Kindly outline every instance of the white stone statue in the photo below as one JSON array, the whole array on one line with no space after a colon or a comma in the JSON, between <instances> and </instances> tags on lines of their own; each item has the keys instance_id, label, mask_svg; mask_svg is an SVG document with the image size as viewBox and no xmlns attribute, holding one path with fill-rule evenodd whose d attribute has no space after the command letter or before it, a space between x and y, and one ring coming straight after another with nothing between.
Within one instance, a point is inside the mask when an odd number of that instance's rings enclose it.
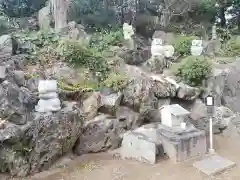
<instances>
[{"instance_id":1,"label":"white stone statue","mask_svg":"<svg viewBox=\"0 0 240 180\"><path fill-rule=\"evenodd\" d=\"M165 55L164 54L163 40L159 38L154 38L151 44L151 53L152 57L159 56Z\"/></svg>"},{"instance_id":2,"label":"white stone statue","mask_svg":"<svg viewBox=\"0 0 240 180\"><path fill-rule=\"evenodd\" d=\"M163 40L160 38L154 38L151 45L151 51L152 57L161 56L163 56L169 58L173 57L174 53L174 47L171 45L163 45Z\"/></svg>"},{"instance_id":3,"label":"white stone statue","mask_svg":"<svg viewBox=\"0 0 240 180\"><path fill-rule=\"evenodd\" d=\"M194 56L200 56L202 54L203 50L203 41L201 40L193 40L192 42L191 51L191 55Z\"/></svg>"},{"instance_id":4,"label":"white stone statue","mask_svg":"<svg viewBox=\"0 0 240 180\"><path fill-rule=\"evenodd\" d=\"M61 109L61 105L60 101L58 97L57 90L57 81L55 80L40 80L39 83L38 87L39 97L40 99L37 105L35 106L35 110L38 112L44 113L45 112L53 112L58 111Z\"/></svg>"},{"instance_id":5,"label":"white stone statue","mask_svg":"<svg viewBox=\"0 0 240 180\"><path fill-rule=\"evenodd\" d=\"M127 24L129 23L124 23L123 26L123 31L124 39L127 40L131 40L133 35L134 35L134 31L132 25Z\"/></svg>"},{"instance_id":6,"label":"white stone statue","mask_svg":"<svg viewBox=\"0 0 240 180\"><path fill-rule=\"evenodd\" d=\"M165 45L164 48L164 56L167 58L172 58L174 54L175 50L173 46L171 45Z\"/></svg>"}]
</instances>

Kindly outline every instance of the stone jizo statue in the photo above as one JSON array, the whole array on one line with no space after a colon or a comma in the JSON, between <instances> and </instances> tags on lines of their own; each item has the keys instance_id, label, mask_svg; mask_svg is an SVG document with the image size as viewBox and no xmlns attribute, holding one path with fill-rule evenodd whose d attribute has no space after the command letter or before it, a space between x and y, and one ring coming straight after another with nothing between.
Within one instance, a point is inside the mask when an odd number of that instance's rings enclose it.
<instances>
[{"instance_id":1,"label":"stone jizo statue","mask_svg":"<svg viewBox=\"0 0 240 180\"><path fill-rule=\"evenodd\" d=\"M134 35L134 31L132 25L127 24L129 23L124 23L123 26L123 31L124 39L127 40L131 40L133 35Z\"/></svg>"},{"instance_id":2,"label":"stone jizo statue","mask_svg":"<svg viewBox=\"0 0 240 180\"><path fill-rule=\"evenodd\" d=\"M61 105L60 101L58 97L57 90L57 81L55 80L40 80L39 83L38 88L39 96L40 100L39 100L37 105L35 108L36 111L39 112L43 113L48 112L53 112L58 111L61 109Z\"/></svg>"},{"instance_id":3,"label":"stone jizo statue","mask_svg":"<svg viewBox=\"0 0 240 180\"><path fill-rule=\"evenodd\" d=\"M201 40L193 40L192 42L191 51L191 55L194 56L200 56L202 54L203 50L203 41Z\"/></svg>"}]
</instances>

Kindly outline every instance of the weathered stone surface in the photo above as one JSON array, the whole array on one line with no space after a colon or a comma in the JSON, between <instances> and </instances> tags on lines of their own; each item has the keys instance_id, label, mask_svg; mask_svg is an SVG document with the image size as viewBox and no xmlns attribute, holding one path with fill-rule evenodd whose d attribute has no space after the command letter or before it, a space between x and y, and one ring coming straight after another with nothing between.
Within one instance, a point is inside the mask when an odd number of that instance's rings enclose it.
<instances>
[{"instance_id":1,"label":"weathered stone surface","mask_svg":"<svg viewBox=\"0 0 240 180\"><path fill-rule=\"evenodd\" d=\"M24 71L16 70L13 72L13 77L15 81L18 86L23 86L25 83L25 76Z\"/></svg>"},{"instance_id":2,"label":"weathered stone surface","mask_svg":"<svg viewBox=\"0 0 240 180\"><path fill-rule=\"evenodd\" d=\"M29 157L29 163L31 166L31 172L37 172L44 169L48 168L57 158L67 152L70 152L81 133L81 128L84 121L84 116L74 102L65 102L64 107L59 111L55 113L35 113L33 121L29 130L27 134L30 139L30 147L32 147Z\"/></svg>"},{"instance_id":3,"label":"weathered stone surface","mask_svg":"<svg viewBox=\"0 0 240 180\"><path fill-rule=\"evenodd\" d=\"M15 84L12 83L8 81L4 81L0 86L0 117L3 117L9 119L7 120L16 124L25 124L30 118L31 120L31 113L32 109L36 102L36 98L29 90L24 88L20 88Z\"/></svg>"},{"instance_id":4,"label":"weathered stone surface","mask_svg":"<svg viewBox=\"0 0 240 180\"><path fill-rule=\"evenodd\" d=\"M53 18L51 14L51 7L49 2L48 5L40 10L39 9L38 15L38 19L39 25L41 30L49 30L51 27L51 23L53 20Z\"/></svg>"},{"instance_id":5,"label":"weathered stone surface","mask_svg":"<svg viewBox=\"0 0 240 180\"><path fill-rule=\"evenodd\" d=\"M116 112L116 116L119 121L123 121L127 123L127 128L130 129L134 129L142 125L143 123L143 119L141 118L139 113L135 112L129 108L128 107L120 106L117 110Z\"/></svg>"},{"instance_id":6,"label":"weathered stone surface","mask_svg":"<svg viewBox=\"0 0 240 180\"><path fill-rule=\"evenodd\" d=\"M190 124L187 124L187 125L186 129L182 130L182 129L169 128L165 126L159 124L157 129L157 135L161 137L162 144L163 144L164 151L169 157L173 162L180 162L193 158L193 157L202 156L206 153L207 149L207 145L205 132L206 131L197 129Z\"/></svg>"},{"instance_id":7,"label":"weathered stone surface","mask_svg":"<svg viewBox=\"0 0 240 180\"><path fill-rule=\"evenodd\" d=\"M5 79L7 75L6 72L6 67L4 66L0 66L0 78L1 80Z\"/></svg>"},{"instance_id":8,"label":"weathered stone surface","mask_svg":"<svg viewBox=\"0 0 240 180\"><path fill-rule=\"evenodd\" d=\"M77 107L75 103L68 103L64 103L64 108L56 113L34 113L33 118L24 125L19 126L10 122L6 122L5 127L0 130L0 139L2 144L2 148L0 150L0 157L1 161L0 168L2 172L10 172L11 175L16 176L25 176L30 173L38 172L47 168L60 156L67 152L71 150L81 133L81 129L84 119L83 115Z\"/></svg>"},{"instance_id":9,"label":"weathered stone surface","mask_svg":"<svg viewBox=\"0 0 240 180\"><path fill-rule=\"evenodd\" d=\"M194 167L195 167L200 171L206 174L207 175L212 176L222 172L226 170L235 166L236 164L236 163L222 157L217 155L215 155L205 159L204 159L200 161L194 163Z\"/></svg>"},{"instance_id":10,"label":"weathered stone surface","mask_svg":"<svg viewBox=\"0 0 240 180\"><path fill-rule=\"evenodd\" d=\"M195 102L195 104L193 105L191 113L189 117L190 117L190 120L197 128L205 130L207 133L209 130L209 115L207 111L207 107L205 105L201 100L197 99ZM234 117L234 114L229 108L222 106L218 107L214 107L213 114L212 113L213 119L213 129L214 133L219 133L222 131L219 129L222 129L228 126L229 121Z\"/></svg>"},{"instance_id":11,"label":"weathered stone surface","mask_svg":"<svg viewBox=\"0 0 240 180\"><path fill-rule=\"evenodd\" d=\"M117 119L111 116L103 114L101 114L93 119L84 123L83 128L82 134L78 140L78 141L75 146L75 153L78 155L89 153L104 151L110 148L114 149L119 147L122 138L121 137L121 133L125 132L128 128L128 126L127 122L120 120Z\"/></svg>"},{"instance_id":12,"label":"weathered stone surface","mask_svg":"<svg viewBox=\"0 0 240 180\"><path fill-rule=\"evenodd\" d=\"M13 53L13 44L12 37L9 35L4 35L0 36L0 54L1 58L3 56L11 56Z\"/></svg>"},{"instance_id":13,"label":"weathered stone surface","mask_svg":"<svg viewBox=\"0 0 240 180\"><path fill-rule=\"evenodd\" d=\"M128 75L130 80L128 84L125 89L124 87L123 93L124 97L123 98L122 105L124 105L135 110L135 111L140 112L142 117L145 118L149 119L148 116L149 116L149 112L154 112L153 115L154 117L155 112L159 107L159 101L161 105L163 99L164 101L163 105L164 104L166 99L177 96L176 95L177 89L175 85L166 80L160 76L153 76L144 72L139 68L131 66L126 66L125 69L122 66L122 70Z\"/></svg>"},{"instance_id":14,"label":"weathered stone surface","mask_svg":"<svg viewBox=\"0 0 240 180\"><path fill-rule=\"evenodd\" d=\"M100 92L93 92L88 98L84 100L82 104L83 104L81 108L82 108L82 110L85 114L87 118L87 120L91 120L92 119L97 115L98 111L98 110L101 106L101 96Z\"/></svg>"},{"instance_id":15,"label":"weathered stone surface","mask_svg":"<svg viewBox=\"0 0 240 180\"><path fill-rule=\"evenodd\" d=\"M58 97L57 98L49 99L45 100L47 99L40 99L38 102L37 106L35 106L35 110L38 112L44 113L45 112L55 112L60 110L61 108L61 103Z\"/></svg>"},{"instance_id":16,"label":"weathered stone surface","mask_svg":"<svg viewBox=\"0 0 240 180\"><path fill-rule=\"evenodd\" d=\"M120 151L121 158L126 159L133 159L143 162L151 164L155 164L156 162L157 147L156 145L151 139L144 135L140 133L136 132L126 132L128 133L124 134L121 148L121 153Z\"/></svg>"},{"instance_id":17,"label":"weathered stone surface","mask_svg":"<svg viewBox=\"0 0 240 180\"><path fill-rule=\"evenodd\" d=\"M145 69L143 70L146 70L150 72L158 73L162 74L160 73L163 73L164 68L167 68L168 63L167 62L167 58L166 60L164 56L155 56L157 57L152 57L145 62L142 67Z\"/></svg>"},{"instance_id":18,"label":"weathered stone surface","mask_svg":"<svg viewBox=\"0 0 240 180\"><path fill-rule=\"evenodd\" d=\"M98 111L103 113L112 114L110 115L115 115L115 113L117 109L120 105L122 98L123 98L122 93L118 92L120 93L114 93L107 95L101 94L101 106Z\"/></svg>"},{"instance_id":19,"label":"weathered stone surface","mask_svg":"<svg viewBox=\"0 0 240 180\"><path fill-rule=\"evenodd\" d=\"M177 97L184 100L194 100L199 97L199 96L201 92L202 91L198 88L192 87L183 83L179 83L178 86L179 84L179 88L177 93Z\"/></svg>"}]
</instances>

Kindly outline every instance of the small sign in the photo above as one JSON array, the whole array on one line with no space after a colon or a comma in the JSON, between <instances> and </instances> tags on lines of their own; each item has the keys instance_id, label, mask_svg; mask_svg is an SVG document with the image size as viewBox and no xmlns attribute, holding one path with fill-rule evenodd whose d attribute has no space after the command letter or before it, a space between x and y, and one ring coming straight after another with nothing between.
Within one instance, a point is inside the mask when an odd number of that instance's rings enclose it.
<instances>
[{"instance_id":1,"label":"small sign","mask_svg":"<svg viewBox=\"0 0 240 180\"><path fill-rule=\"evenodd\" d=\"M214 106L214 97L210 95L208 95L205 99L205 105L208 106Z\"/></svg>"}]
</instances>

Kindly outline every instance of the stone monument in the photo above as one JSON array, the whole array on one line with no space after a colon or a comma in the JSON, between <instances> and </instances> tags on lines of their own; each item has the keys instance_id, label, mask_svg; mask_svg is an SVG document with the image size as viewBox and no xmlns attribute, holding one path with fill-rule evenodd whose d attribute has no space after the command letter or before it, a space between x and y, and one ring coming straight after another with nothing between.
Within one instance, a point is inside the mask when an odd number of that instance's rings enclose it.
<instances>
[{"instance_id":1,"label":"stone monument","mask_svg":"<svg viewBox=\"0 0 240 180\"><path fill-rule=\"evenodd\" d=\"M184 161L197 156L201 156L205 154L207 150L206 138L205 131L197 129L191 124L187 122L187 117L190 112L186 110L176 103L172 105L164 106L161 110L162 124L159 124L157 131L158 136L160 136L161 141L164 148L164 152L169 156L169 158L175 162L179 162Z\"/></svg>"},{"instance_id":2,"label":"stone monument","mask_svg":"<svg viewBox=\"0 0 240 180\"><path fill-rule=\"evenodd\" d=\"M172 58L174 54L174 50L175 51L173 46L171 45L163 45L164 42L163 41L161 38L153 38L153 40L151 44L151 51L152 57L163 56L167 58Z\"/></svg>"},{"instance_id":3,"label":"stone monument","mask_svg":"<svg viewBox=\"0 0 240 180\"><path fill-rule=\"evenodd\" d=\"M185 125L180 125L185 123L184 118L185 120L186 116L190 114L190 112L184 109L184 108L177 104L172 104L174 105L168 105L163 107L163 109L161 109L161 113L162 125L169 127L182 127Z\"/></svg>"},{"instance_id":4,"label":"stone monument","mask_svg":"<svg viewBox=\"0 0 240 180\"><path fill-rule=\"evenodd\" d=\"M194 56L200 56L203 52L203 41L201 40L193 40L192 42L191 51L191 55Z\"/></svg>"},{"instance_id":5,"label":"stone monument","mask_svg":"<svg viewBox=\"0 0 240 180\"><path fill-rule=\"evenodd\" d=\"M128 43L130 49L134 49L135 47L133 38L134 32L133 26L128 24L129 23L124 23L123 26L123 32L124 38Z\"/></svg>"},{"instance_id":6,"label":"stone monument","mask_svg":"<svg viewBox=\"0 0 240 180\"><path fill-rule=\"evenodd\" d=\"M57 90L57 81L55 80L40 80L39 83L38 87L39 99L37 106L35 108L36 111L39 112L53 112L58 111L61 109L61 105L60 101L58 97Z\"/></svg>"}]
</instances>

